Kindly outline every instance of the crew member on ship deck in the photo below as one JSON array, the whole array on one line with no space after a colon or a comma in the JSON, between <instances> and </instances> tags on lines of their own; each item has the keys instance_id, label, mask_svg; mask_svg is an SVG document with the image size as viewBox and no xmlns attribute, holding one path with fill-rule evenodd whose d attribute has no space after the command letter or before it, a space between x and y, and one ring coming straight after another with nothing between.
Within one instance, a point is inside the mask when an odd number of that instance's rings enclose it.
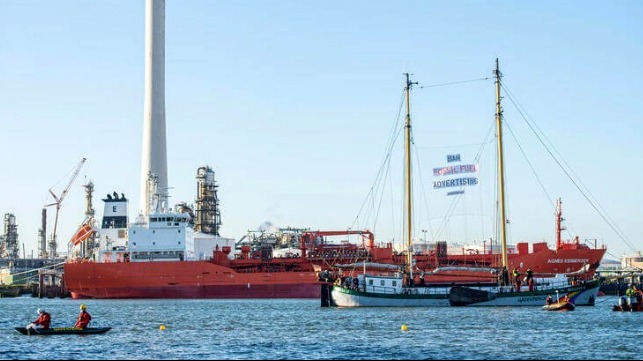
<instances>
[{"instance_id":1,"label":"crew member on ship deck","mask_svg":"<svg viewBox=\"0 0 643 361\"><path fill-rule=\"evenodd\" d=\"M531 268L528 268L526 272L526 278L525 280L527 284L529 286L529 290L531 293L534 289L533 270L532 272Z\"/></svg>"},{"instance_id":2,"label":"crew member on ship deck","mask_svg":"<svg viewBox=\"0 0 643 361\"><path fill-rule=\"evenodd\" d=\"M509 276L508 271L506 266L503 266L503 268L500 275L500 281L502 286L507 286L509 283Z\"/></svg>"},{"instance_id":3,"label":"crew member on ship deck","mask_svg":"<svg viewBox=\"0 0 643 361\"><path fill-rule=\"evenodd\" d=\"M512 272L514 279L515 286L516 288L516 292L520 292L521 283L520 278L520 274L517 268L514 268L513 272Z\"/></svg>"}]
</instances>

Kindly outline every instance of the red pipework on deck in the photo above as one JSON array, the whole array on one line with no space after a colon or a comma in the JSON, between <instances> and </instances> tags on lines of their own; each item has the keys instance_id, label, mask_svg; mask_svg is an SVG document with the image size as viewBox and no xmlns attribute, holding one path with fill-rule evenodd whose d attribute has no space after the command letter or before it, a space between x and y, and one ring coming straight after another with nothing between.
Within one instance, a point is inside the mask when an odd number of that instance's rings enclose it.
<instances>
[{"instance_id":1,"label":"red pipework on deck","mask_svg":"<svg viewBox=\"0 0 643 361\"><path fill-rule=\"evenodd\" d=\"M354 235L362 235L362 248L366 248L371 252L374 248L374 235L371 231L367 230L342 230L340 231L313 231L305 232L301 235L300 240L301 257L304 258L306 257L306 249L314 249L314 242L318 237L329 236ZM365 247L364 240L368 236L368 246Z\"/></svg>"}]
</instances>

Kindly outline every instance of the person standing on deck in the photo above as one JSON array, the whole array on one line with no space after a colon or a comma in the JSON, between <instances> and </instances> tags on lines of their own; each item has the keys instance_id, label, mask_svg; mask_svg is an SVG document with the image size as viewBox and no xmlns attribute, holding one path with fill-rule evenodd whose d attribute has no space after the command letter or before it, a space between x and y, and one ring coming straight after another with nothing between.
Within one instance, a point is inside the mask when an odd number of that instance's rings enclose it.
<instances>
[{"instance_id":1,"label":"person standing on deck","mask_svg":"<svg viewBox=\"0 0 643 361\"><path fill-rule=\"evenodd\" d=\"M527 284L529 286L529 290L531 293L534 289L533 270L532 272L531 268L528 268L526 272L526 278L525 280Z\"/></svg>"},{"instance_id":2,"label":"person standing on deck","mask_svg":"<svg viewBox=\"0 0 643 361\"><path fill-rule=\"evenodd\" d=\"M503 266L503 270L502 268L500 279L501 279L501 285L503 286L507 286L509 283L509 276L508 271L506 266Z\"/></svg>"},{"instance_id":3,"label":"person standing on deck","mask_svg":"<svg viewBox=\"0 0 643 361\"><path fill-rule=\"evenodd\" d=\"M91 320L91 316L86 310L86 305L81 303L80 308L80 313L74 326L74 328L79 328L83 329L87 328L87 327Z\"/></svg>"},{"instance_id":4,"label":"person standing on deck","mask_svg":"<svg viewBox=\"0 0 643 361\"><path fill-rule=\"evenodd\" d=\"M514 279L515 286L516 288L516 292L520 292L521 283L520 278L520 274L517 268L514 268L513 272L512 272Z\"/></svg>"}]
</instances>

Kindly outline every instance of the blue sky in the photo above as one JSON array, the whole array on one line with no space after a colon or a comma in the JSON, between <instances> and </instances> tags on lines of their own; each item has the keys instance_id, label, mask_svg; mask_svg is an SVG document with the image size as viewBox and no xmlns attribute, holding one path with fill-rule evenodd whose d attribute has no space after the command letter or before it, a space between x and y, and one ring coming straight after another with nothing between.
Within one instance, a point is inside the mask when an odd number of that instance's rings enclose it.
<instances>
[{"instance_id":1,"label":"blue sky","mask_svg":"<svg viewBox=\"0 0 643 361\"><path fill-rule=\"evenodd\" d=\"M492 80L446 86L431 85L491 77L495 59L499 57L505 85L570 166L604 211L602 218L534 141L519 141L550 196L562 198L568 232L565 238L597 239L615 257L643 248L643 193L639 184L643 174L643 4L639 1L550 1L528 2L494 1L226 1L166 0L166 103L169 180L173 202L194 200L196 168L205 165L213 166L219 186L224 236L237 239L264 223L318 229L375 228L378 240L400 239L398 226L371 226L358 214L379 169L400 104L405 71L421 84L412 93L414 138L424 176L417 186L429 203L418 207L415 237L424 237L420 230L427 229L429 239L463 242L488 238L492 227L481 224L491 218L492 185L481 168L479 186L468 190L448 226L440 221L454 198L431 189L430 167L445 165L445 154L455 152L470 160L493 122L495 96ZM81 157L89 158L61 207L59 226L60 251L83 218L84 198L82 184L91 178L97 190L93 201L100 216L104 194L116 191L130 197L130 217L135 217L138 206L144 83L144 1L4 1L0 2L0 150L3 155L0 176L0 213L14 213L28 257L35 248L42 206L52 201L48 189L60 194ZM507 137L507 175L511 241L554 241L554 218L551 204L531 175L512 139ZM505 97L505 118L517 136L529 134L521 116Z\"/></svg>"}]
</instances>

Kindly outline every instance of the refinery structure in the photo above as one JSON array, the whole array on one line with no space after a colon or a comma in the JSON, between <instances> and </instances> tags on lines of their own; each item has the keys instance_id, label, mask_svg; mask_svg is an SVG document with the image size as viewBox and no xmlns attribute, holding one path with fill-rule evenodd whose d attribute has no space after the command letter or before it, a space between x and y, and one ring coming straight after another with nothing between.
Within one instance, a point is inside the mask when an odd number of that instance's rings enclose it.
<instances>
[{"instance_id":1,"label":"refinery structure","mask_svg":"<svg viewBox=\"0 0 643 361\"><path fill-rule=\"evenodd\" d=\"M17 227L16 219L13 213L7 213L4 215L3 228L3 232L0 236L0 258L5 259L9 259L14 260L19 257L19 249Z\"/></svg>"}]
</instances>

